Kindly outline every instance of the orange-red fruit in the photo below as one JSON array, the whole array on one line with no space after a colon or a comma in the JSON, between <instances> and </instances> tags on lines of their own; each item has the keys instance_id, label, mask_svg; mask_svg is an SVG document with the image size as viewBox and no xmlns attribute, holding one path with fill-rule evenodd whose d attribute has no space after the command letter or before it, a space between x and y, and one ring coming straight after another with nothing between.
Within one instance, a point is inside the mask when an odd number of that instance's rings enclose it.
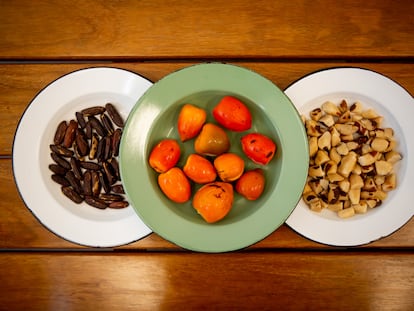
<instances>
[{"instance_id":1,"label":"orange-red fruit","mask_svg":"<svg viewBox=\"0 0 414 311\"><path fill-rule=\"evenodd\" d=\"M173 139L164 139L157 144L151 151L149 158L149 164L155 171L159 173L163 173L167 171L176 165L179 160L181 152L180 147L177 141Z\"/></svg>"},{"instance_id":2,"label":"orange-red fruit","mask_svg":"<svg viewBox=\"0 0 414 311\"><path fill-rule=\"evenodd\" d=\"M232 207L234 198L233 187L230 183L220 182L215 182L206 184L199 189L195 194L192 201L193 207L203 218L206 222L211 223L217 222L225 217L230 211Z\"/></svg>"},{"instance_id":3,"label":"orange-red fruit","mask_svg":"<svg viewBox=\"0 0 414 311\"><path fill-rule=\"evenodd\" d=\"M219 155L228 151L230 147L230 142L226 132L220 127L212 123L205 123L200 133L195 140L194 144L194 148L197 153L204 155L211 156L215 156Z\"/></svg>"},{"instance_id":4,"label":"orange-red fruit","mask_svg":"<svg viewBox=\"0 0 414 311\"><path fill-rule=\"evenodd\" d=\"M241 140L242 149L246 156L251 159L254 163L265 165L269 163L275 155L277 147L275 143L272 139L267 136L260 133L251 133L242 137Z\"/></svg>"},{"instance_id":5,"label":"orange-red fruit","mask_svg":"<svg viewBox=\"0 0 414 311\"><path fill-rule=\"evenodd\" d=\"M243 174L244 168L244 161L241 157L234 153L225 153L218 156L214 161L214 165L221 180L225 182L231 182L236 180Z\"/></svg>"},{"instance_id":6,"label":"orange-red fruit","mask_svg":"<svg viewBox=\"0 0 414 311\"><path fill-rule=\"evenodd\" d=\"M183 169L184 172L188 178L197 183L202 184L212 182L216 179L217 175L216 171L212 163L205 158L197 154L190 154L187 159Z\"/></svg>"},{"instance_id":7,"label":"orange-red fruit","mask_svg":"<svg viewBox=\"0 0 414 311\"><path fill-rule=\"evenodd\" d=\"M242 102L238 99L232 96L224 96L218 104L213 108L212 112L213 116L219 124L228 129L234 131L244 131L250 129L252 124L252 117L250 112L247 106Z\"/></svg>"},{"instance_id":8,"label":"orange-red fruit","mask_svg":"<svg viewBox=\"0 0 414 311\"><path fill-rule=\"evenodd\" d=\"M207 114L205 110L196 106L189 104L185 104L181 109L178 117L177 126L178 131L181 141L183 142L197 136L206 120Z\"/></svg>"},{"instance_id":9,"label":"orange-red fruit","mask_svg":"<svg viewBox=\"0 0 414 311\"><path fill-rule=\"evenodd\" d=\"M171 200L177 203L185 203L190 199L191 195L191 186L189 181L184 173L181 169L177 167L173 167L166 172L159 174L158 179L158 183L160 188L165 195Z\"/></svg>"},{"instance_id":10,"label":"orange-red fruit","mask_svg":"<svg viewBox=\"0 0 414 311\"><path fill-rule=\"evenodd\" d=\"M264 190L265 184L265 178L262 170L260 168L247 171L237 180L235 188L237 192L243 196L248 200L257 200L262 194Z\"/></svg>"}]
</instances>

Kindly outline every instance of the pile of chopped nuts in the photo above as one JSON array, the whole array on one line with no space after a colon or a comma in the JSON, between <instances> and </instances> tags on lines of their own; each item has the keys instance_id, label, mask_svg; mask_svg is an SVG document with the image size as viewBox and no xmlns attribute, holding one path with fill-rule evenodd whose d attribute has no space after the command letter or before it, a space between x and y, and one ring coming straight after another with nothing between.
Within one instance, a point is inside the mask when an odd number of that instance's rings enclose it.
<instances>
[{"instance_id":1,"label":"pile of chopped nuts","mask_svg":"<svg viewBox=\"0 0 414 311\"><path fill-rule=\"evenodd\" d=\"M379 206L386 198L388 192L396 188L397 183L393 165L402 159L402 155L396 150L397 143L394 137L394 130L388 127L382 129L381 124L384 118L372 109L364 109L360 102L356 102L350 105L343 99L338 105L329 101L323 103L321 107L312 110L309 114L310 118L302 117L308 135L310 158L308 177L303 193L303 198L311 210L318 212L327 209L336 212L339 217L346 218L359 214L365 213L370 209Z\"/></svg>"}]
</instances>

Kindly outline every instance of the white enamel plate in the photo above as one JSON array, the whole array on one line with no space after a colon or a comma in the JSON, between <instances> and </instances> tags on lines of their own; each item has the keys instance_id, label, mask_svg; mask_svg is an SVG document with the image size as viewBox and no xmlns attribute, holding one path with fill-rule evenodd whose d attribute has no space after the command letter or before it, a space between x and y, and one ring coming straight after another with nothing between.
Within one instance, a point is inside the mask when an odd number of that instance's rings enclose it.
<instances>
[{"instance_id":1,"label":"white enamel plate","mask_svg":"<svg viewBox=\"0 0 414 311\"><path fill-rule=\"evenodd\" d=\"M414 167L414 141L411 135L414 131L414 101L412 96L398 84L390 79L380 74L369 70L356 68L333 68L310 74L289 86L285 92L302 115L309 117L309 112L328 100L338 103L343 99L351 103L357 101L362 102L365 108L372 108L385 118L382 127L393 127L398 144L397 149L404 158L394 167L397 174L397 188L389 193L382 205L363 214L346 219L340 219L333 211L325 210L320 213L311 211L302 199L286 222L290 227L300 234L316 242L336 246L354 246L366 244L392 234L410 220L414 213L413 195Z\"/></svg>"},{"instance_id":2,"label":"white enamel plate","mask_svg":"<svg viewBox=\"0 0 414 311\"><path fill-rule=\"evenodd\" d=\"M60 186L51 180L51 172L48 167L52 162L49 145L53 143L54 133L59 122L65 120L75 119L75 112L91 106L104 105L108 102L112 103L126 119L129 112L144 92L152 85L150 81L130 71L114 68L99 67L79 70L66 75L54 81L37 94L25 111L19 123L15 136L13 147L13 171L17 186L21 196L26 205L44 226L59 236L69 241L86 246L99 247L112 247L130 243L147 235L152 232L141 220L130 206L123 209L110 209L100 210L90 206L85 203L75 204L62 194Z\"/></svg>"}]
</instances>

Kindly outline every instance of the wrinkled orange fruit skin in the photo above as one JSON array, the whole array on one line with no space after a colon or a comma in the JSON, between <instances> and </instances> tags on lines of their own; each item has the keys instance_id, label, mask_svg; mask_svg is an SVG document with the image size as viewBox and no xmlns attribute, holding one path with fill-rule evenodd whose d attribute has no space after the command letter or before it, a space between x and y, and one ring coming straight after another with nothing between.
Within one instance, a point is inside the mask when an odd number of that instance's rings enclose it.
<instances>
[{"instance_id":1,"label":"wrinkled orange fruit skin","mask_svg":"<svg viewBox=\"0 0 414 311\"><path fill-rule=\"evenodd\" d=\"M187 177L196 183L203 184L207 183L212 182L216 179L217 175L216 171L213 165L210 161L203 157L197 154L190 154L187 159L184 165L183 170Z\"/></svg>"},{"instance_id":2,"label":"wrinkled orange fruit skin","mask_svg":"<svg viewBox=\"0 0 414 311\"><path fill-rule=\"evenodd\" d=\"M261 169L253 169L255 170L246 171L237 181L235 186L235 190L244 197L248 200L257 200L262 194L264 190L265 186L265 177Z\"/></svg>"},{"instance_id":3,"label":"wrinkled orange fruit skin","mask_svg":"<svg viewBox=\"0 0 414 311\"><path fill-rule=\"evenodd\" d=\"M186 141L193 138L197 136L206 121L207 115L206 111L196 106L189 104L185 104L181 109L178 117L177 126L178 133L182 142Z\"/></svg>"},{"instance_id":4,"label":"wrinkled orange fruit skin","mask_svg":"<svg viewBox=\"0 0 414 311\"><path fill-rule=\"evenodd\" d=\"M275 143L272 139L265 135L260 133L249 133L241 138L241 143L243 152L245 153L247 157L257 164L266 165L270 162L276 153L277 147Z\"/></svg>"},{"instance_id":5,"label":"wrinkled orange fruit skin","mask_svg":"<svg viewBox=\"0 0 414 311\"><path fill-rule=\"evenodd\" d=\"M214 166L221 180L225 182L231 182L236 180L243 174L244 170L244 161L241 157L234 153L224 153L215 158L214 162Z\"/></svg>"},{"instance_id":6,"label":"wrinkled orange fruit skin","mask_svg":"<svg viewBox=\"0 0 414 311\"><path fill-rule=\"evenodd\" d=\"M163 193L172 201L178 203L185 203L190 199L191 195L191 186L189 181L183 171L178 167L173 167L166 172L158 175L158 184Z\"/></svg>"},{"instance_id":7,"label":"wrinkled orange fruit skin","mask_svg":"<svg viewBox=\"0 0 414 311\"><path fill-rule=\"evenodd\" d=\"M230 130L239 132L241 131L245 131L251 128L252 122L252 117L250 112L247 106L242 102L238 99L232 96L224 96L217 105L213 108L212 112L213 116L219 124L226 128Z\"/></svg>"},{"instance_id":8,"label":"wrinkled orange fruit skin","mask_svg":"<svg viewBox=\"0 0 414 311\"><path fill-rule=\"evenodd\" d=\"M213 156L219 155L228 151L230 147L230 142L227 133L220 127L212 123L206 123L202 128L194 143L194 148L196 152L202 155Z\"/></svg>"},{"instance_id":9,"label":"wrinkled orange fruit skin","mask_svg":"<svg viewBox=\"0 0 414 311\"><path fill-rule=\"evenodd\" d=\"M155 171L159 173L163 173L167 171L173 167L178 163L181 153L180 147L177 141L173 139L164 139L157 144L151 151L149 158L149 164Z\"/></svg>"},{"instance_id":10,"label":"wrinkled orange fruit skin","mask_svg":"<svg viewBox=\"0 0 414 311\"><path fill-rule=\"evenodd\" d=\"M192 201L193 208L198 212L207 223L213 223L217 222L225 217L230 211L233 205L234 196L233 187L230 183L220 182L215 182L206 184L199 189L195 194Z\"/></svg>"}]
</instances>

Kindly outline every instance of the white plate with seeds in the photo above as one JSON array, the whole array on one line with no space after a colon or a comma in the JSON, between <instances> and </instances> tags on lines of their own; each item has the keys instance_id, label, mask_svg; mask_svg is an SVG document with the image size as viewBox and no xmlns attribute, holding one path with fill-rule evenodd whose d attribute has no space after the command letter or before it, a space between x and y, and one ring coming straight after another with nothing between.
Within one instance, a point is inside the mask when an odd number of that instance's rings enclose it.
<instances>
[{"instance_id":1,"label":"white plate with seeds","mask_svg":"<svg viewBox=\"0 0 414 311\"><path fill-rule=\"evenodd\" d=\"M414 154L414 142L410 137L414 131L414 124L412 120L414 113L414 101L412 96L396 82L383 75L366 69L345 67L347 68L333 68L319 71L308 75L297 81L288 87L285 92L302 115L309 119L309 112L328 101L338 104L345 99L349 105L356 102L360 102L366 110L371 108L384 118L381 127L390 127L394 130L394 134L397 144L395 148L403 157L394 167L397 178L397 187L388 193L387 197L380 206L370 209L364 214L356 214L351 217L343 219L331 210L324 209L320 212L311 211L309 207L302 198L286 222L292 229L309 239L320 243L335 246L355 246L367 244L389 235L396 231L409 221L414 214L414 208L412 192L412 186L414 178L414 162L411 160Z\"/></svg>"},{"instance_id":2,"label":"white plate with seeds","mask_svg":"<svg viewBox=\"0 0 414 311\"><path fill-rule=\"evenodd\" d=\"M41 223L55 234L71 242L86 246L97 247L114 247L130 243L148 235L152 232L142 221L131 206L120 209L99 209L88 205L84 202L77 205L62 194L60 185L52 181L49 166L53 161L50 155L51 151L49 145L53 144L55 132L58 125L62 120L76 119L75 113L87 107L102 106L111 102L125 120L130 111L142 94L152 85L150 81L132 72L123 69L104 67L82 69L65 75L52 82L39 92L29 105L23 114L17 128L13 146L13 172L20 195L28 208Z\"/></svg>"}]
</instances>

